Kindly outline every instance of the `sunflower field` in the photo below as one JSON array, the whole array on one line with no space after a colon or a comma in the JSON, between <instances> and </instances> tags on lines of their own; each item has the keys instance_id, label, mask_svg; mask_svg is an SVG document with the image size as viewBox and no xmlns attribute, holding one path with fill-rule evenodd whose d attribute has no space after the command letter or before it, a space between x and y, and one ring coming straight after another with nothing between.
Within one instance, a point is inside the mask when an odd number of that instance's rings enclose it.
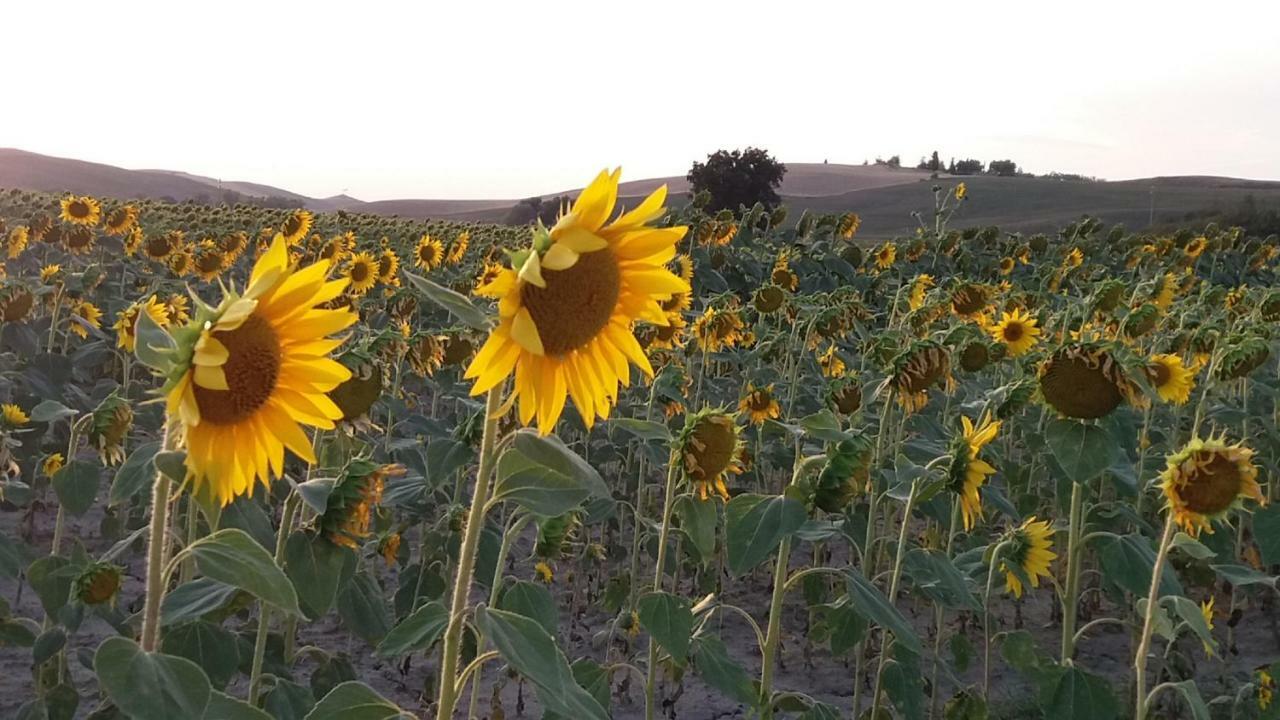
<instances>
[{"instance_id":1,"label":"sunflower field","mask_svg":"<svg viewBox=\"0 0 1280 720\"><path fill-rule=\"evenodd\" d=\"M661 189L635 203L618 200L619 171L604 171L548 226L514 227L238 206L204 206L0 190L0 715L30 719L655 718L1064 718L1279 718L1280 573L1280 433L1278 239L1215 226L1139 235L1084 217L1049 236L964 227L965 185L922 186L918 232L885 242L861 239L857 214L789 216L785 207L707 213L702 196L680 207Z\"/></svg>"}]
</instances>

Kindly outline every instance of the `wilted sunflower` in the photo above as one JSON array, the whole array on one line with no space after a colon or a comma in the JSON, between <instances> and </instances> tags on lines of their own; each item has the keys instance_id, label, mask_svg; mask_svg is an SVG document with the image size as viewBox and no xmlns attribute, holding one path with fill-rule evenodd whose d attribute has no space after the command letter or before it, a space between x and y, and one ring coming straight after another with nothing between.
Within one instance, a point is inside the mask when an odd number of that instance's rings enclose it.
<instances>
[{"instance_id":1,"label":"wilted sunflower","mask_svg":"<svg viewBox=\"0 0 1280 720\"><path fill-rule=\"evenodd\" d=\"M378 280L386 285L393 286L398 286L400 282L398 275L400 264L399 258L391 248L385 248L380 254L377 259L378 265Z\"/></svg>"},{"instance_id":2,"label":"wilted sunflower","mask_svg":"<svg viewBox=\"0 0 1280 720\"><path fill-rule=\"evenodd\" d=\"M772 284L768 284L757 289L753 296L753 305L760 314L768 315L778 311L786 301L786 295L782 288Z\"/></svg>"},{"instance_id":3,"label":"wilted sunflower","mask_svg":"<svg viewBox=\"0 0 1280 720\"><path fill-rule=\"evenodd\" d=\"M952 291L950 304L953 313L958 316L966 318L973 318L981 315L986 308L991 295L987 288L980 285L969 283L962 283Z\"/></svg>"},{"instance_id":4,"label":"wilted sunflower","mask_svg":"<svg viewBox=\"0 0 1280 720\"><path fill-rule=\"evenodd\" d=\"M21 427L25 425L30 421L29 417L18 405L7 403L5 404L0 404L0 421L6 426L12 428Z\"/></svg>"},{"instance_id":5,"label":"wilted sunflower","mask_svg":"<svg viewBox=\"0 0 1280 720\"><path fill-rule=\"evenodd\" d=\"M350 291L356 295L363 295L378 282L378 262L369 252L363 251L353 255L348 263L344 274L349 283Z\"/></svg>"},{"instance_id":6,"label":"wilted sunflower","mask_svg":"<svg viewBox=\"0 0 1280 720\"><path fill-rule=\"evenodd\" d=\"M743 447L740 429L728 413L715 409L705 409L688 417L678 439L680 455L682 459L684 473L701 500L706 501L713 493L728 501L729 495L725 480L730 475L742 472L740 457Z\"/></svg>"},{"instance_id":7,"label":"wilted sunflower","mask_svg":"<svg viewBox=\"0 0 1280 720\"><path fill-rule=\"evenodd\" d=\"M1193 439L1178 452L1168 457L1160 484L1175 522L1194 538L1204 529L1212 533L1212 521L1224 516L1243 499L1252 499L1261 503L1265 501L1261 488L1257 481L1258 472L1252 461L1254 451L1240 444L1227 445L1222 438L1197 439Z\"/></svg>"},{"instance_id":8,"label":"wilted sunflower","mask_svg":"<svg viewBox=\"0 0 1280 720\"><path fill-rule=\"evenodd\" d=\"M1195 384L1195 377L1199 366L1186 367L1180 356L1172 354L1155 354L1149 359L1147 370L1148 379L1162 401L1176 405L1183 405L1188 401Z\"/></svg>"},{"instance_id":9,"label":"wilted sunflower","mask_svg":"<svg viewBox=\"0 0 1280 720\"><path fill-rule=\"evenodd\" d=\"M675 246L688 230L685 226L654 228L647 224L664 213L665 185L647 197L637 208L606 224L616 204L620 170L601 172L550 230L537 229L532 248L511 254L515 269L505 269L499 278L478 293L499 299L499 323L464 375L476 381L471 394L485 393L514 372L520 420L527 425L536 415L541 434L550 433L561 414L568 393L588 427L596 417L606 418L622 384L629 384L628 360L651 378L653 369L630 329L637 320L663 325L668 321L658 302L691 287L664 267L675 256Z\"/></svg>"},{"instance_id":10,"label":"wilted sunflower","mask_svg":"<svg viewBox=\"0 0 1280 720\"><path fill-rule=\"evenodd\" d=\"M934 279L932 275L926 274L921 274L916 276L912 284L908 299L908 306L911 311L919 310L924 304L927 291L934 285Z\"/></svg>"},{"instance_id":11,"label":"wilted sunflower","mask_svg":"<svg viewBox=\"0 0 1280 720\"><path fill-rule=\"evenodd\" d=\"M313 216L309 211L300 209L292 212L282 225L280 231L287 245L291 247L299 244L309 233L313 223Z\"/></svg>"},{"instance_id":12,"label":"wilted sunflower","mask_svg":"<svg viewBox=\"0 0 1280 720\"><path fill-rule=\"evenodd\" d=\"M437 335L423 334L416 339L410 346L407 356L411 366L416 374L422 377L431 377L443 365L444 357L444 343Z\"/></svg>"},{"instance_id":13,"label":"wilted sunflower","mask_svg":"<svg viewBox=\"0 0 1280 720\"><path fill-rule=\"evenodd\" d=\"M299 270L290 270L285 239L278 235L268 252L255 263L244 296L229 295L215 311L202 311L193 324L179 331L179 357L164 389L169 416L181 419L188 468L197 492L207 483L209 494L223 505L283 472L285 447L308 462L316 462L312 445L298 423L330 430L342 412L325 394L352 375L348 369L328 356L344 340L327 337L353 324L359 317L348 309L318 309L340 295L348 283L346 279L327 281L328 263L320 262Z\"/></svg>"},{"instance_id":14,"label":"wilted sunflower","mask_svg":"<svg viewBox=\"0 0 1280 720\"><path fill-rule=\"evenodd\" d=\"M446 256L446 261L450 264L457 264L461 262L464 257L469 246L470 235L469 231L464 230L456 237L449 247Z\"/></svg>"},{"instance_id":15,"label":"wilted sunflower","mask_svg":"<svg viewBox=\"0 0 1280 720\"><path fill-rule=\"evenodd\" d=\"M83 255L92 251L96 240L93 229L85 225L73 225L63 233L62 240L64 246L71 255Z\"/></svg>"},{"instance_id":16,"label":"wilted sunflower","mask_svg":"<svg viewBox=\"0 0 1280 720\"><path fill-rule=\"evenodd\" d=\"M445 251L441 241L428 235L424 234L417 243L414 252L414 265L421 270L428 271L440 266L445 258Z\"/></svg>"},{"instance_id":17,"label":"wilted sunflower","mask_svg":"<svg viewBox=\"0 0 1280 720\"><path fill-rule=\"evenodd\" d=\"M398 465L379 465L367 459L357 459L352 461L341 478L335 483L326 501L325 511L317 520L317 526L325 538L336 545L356 549L369 535L373 511L381 503L386 479L405 475L405 467Z\"/></svg>"},{"instance_id":18,"label":"wilted sunflower","mask_svg":"<svg viewBox=\"0 0 1280 720\"><path fill-rule=\"evenodd\" d=\"M999 323L992 328L991 333L995 341L1005 344L1009 355L1013 357L1020 357L1031 349L1038 341L1041 331L1037 326L1037 320L1021 309L1016 309L1012 312L1004 312Z\"/></svg>"},{"instance_id":19,"label":"wilted sunflower","mask_svg":"<svg viewBox=\"0 0 1280 720\"><path fill-rule=\"evenodd\" d=\"M728 221L730 222L717 223L711 235L710 241L712 245L721 247L726 246L731 243L738 233L738 226L736 222Z\"/></svg>"},{"instance_id":20,"label":"wilted sunflower","mask_svg":"<svg viewBox=\"0 0 1280 720\"><path fill-rule=\"evenodd\" d=\"M34 295L27 289L19 286L11 288L0 295L0 320L11 323L16 323L24 321L34 305L35 299Z\"/></svg>"},{"instance_id":21,"label":"wilted sunflower","mask_svg":"<svg viewBox=\"0 0 1280 720\"><path fill-rule=\"evenodd\" d=\"M859 379L855 376L845 376L828 382L827 395L828 404L841 414L847 415L857 412L862 406L862 389Z\"/></svg>"},{"instance_id":22,"label":"wilted sunflower","mask_svg":"<svg viewBox=\"0 0 1280 720\"><path fill-rule=\"evenodd\" d=\"M836 345L832 342L824 352L819 355L817 359L822 373L824 377L831 378L839 377L844 375L846 369L846 365L837 351Z\"/></svg>"},{"instance_id":23,"label":"wilted sunflower","mask_svg":"<svg viewBox=\"0 0 1280 720\"><path fill-rule=\"evenodd\" d=\"M688 325L681 314L676 312L666 314L667 320L667 325L646 325L637 330L637 340L643 349L650 353L660 350L668 350L684 346L686 339L684 331Z\"/></svg>"},{"instance_id":24,"label":"wilted sunflower","mask_svg":"<svg viewBox=\"0 0 1280 720\"><path fill-rule=\"evenodd\" d=\"M710 306L693 322L692 331L700 346L707 352L717 352L723 349L737 346L743 338L744 325L737 310L728 308L718 310Z\"/></svg>"},{"instance_id":25,"label":"wilted sunflower","mask_svg":"<svg viewBox=\"0 0 1280 720\"><path fill-rule=\"evenodd\" d=\"M887 270L892 267L896 259L897 253L897 247L891 242L887 242L876 251L874 258L875 265L878 270Z\"/></svg>"},{"instance_id":26,"label":"wilted sunflower","mask_svg":"<svg viewBox=\"0 0 1280 720\"><path fill-rule=\"evenodd\" d=\"M88 337L90 327L95 330L100 328L100 323L103 313L99 308L89 301L81 299L72 303L70 307L69 330L83 339Z\"/></svg>"},{"instance_id":27,"label":"wilted sunflower","mask_svg":"<svg viewBox=\"0 0 1280 720\"><path fill-rule=\"evenodd\" d=\"M784 251L779 254L771 271L770 280L774 285L794 292L798 284L798 279L795 273L789 269L789 259L787 253Z\"/></svg>"},{"instance_id":28,"label":"wilted sunflower","mask_svg":"<svg viewBox=\"0 0 1280 720\"><path fill-rule=\"evenodd\" d=\"M1108 415L1122 403L1133 398L1134 388L1119 363L1109 349L1097 343L1076 343L1060 349L1042 363L1039 370L1039 381L1041 393L1047 403L1064 416L1079 419L1096 419Z\"/></svg>"},{"instance_id":29,"label":"wilted sunflower","mask_svg":"<svg viewBox=\"0 0 1280 720\"><path fill-rule=\"evenodd\" d=\"M7 257L10 259L15 259L19 257L28 245L30 234L28 228L24 226L16 226L10 230L7 239Z\"/></svg>"},{"instance_id":30,"label":"wilted sunflower","mask_svg":"<svg viewBox=\"0 0 1280 720\"><path fill-rule=\"evenodd\" d=\"M837 225L837 234L843 239L848 240L854 237L860 226L861 222L860 215L850 212L842 215Z\"/></svg>"},{"instance_id":31,"label":"wilted sunflower","mask_svg":"<svg viewBox=\"0 0 1280 720\"><path fill-rule=\"evenodd\" d=\"M136 335L136 326L139 315L144 310L150 317L152 322L159 327L166 327L169 323L168 308L153 296L142 303L134 303L118 313L116 322L113 327L117 334L117 346L131 353L135 351Z\"/></svg>"},{"instance_id":32,"label":"wilted sunflower","mask_svg":"<svg viewBox=\"0 0 1280 720\"><path fill-rule=\"evenodd\" d=\"M995 469L979 457L982 448L996 437L1002 422L992 420L989 412L981 417L976 427L967 416L960 416L964 432L952 440L950 469L948 475L951 490L959 496L965 531L972 529L975 519L982 518L981 489L989 476L995 474Z\"/></svg>"},{"instance_id":33,"label":"wilted sunflower","mask_svg":"<svg viewBox=\"0 0 1280 720\"><path fill-rule=\"evenodd\" d=\"M132 426L134 417L132 405L124 398L117 394L118 390L107 396L92 413L93 418L89 433L90 444L97 449L102 463L108 466L119 464L125 459L124 443Z\"/></svg>"},{"instance_id":34,"label":"wilted sunflower","mask_svg":"<svg viewBox=\"0 0 1280 720\"><path fill-rule=\"evenodd\" d=\"M1246 377L1264 364L1269 357L1270 351L1268 342L1255 334L1234 339L1226 347L1219 361L1216 376L1220 380L1236 380Z\"/></svg>"},{"instance_id":35,"label":"wilted sunflower","mask_svg":"<svg viewBox=\"0 0 1280 720\"><path fill-rule=\"evenodd\" d=\"M99 223L101 216L101 207L97 200L88 196L69 196L61 200L61 212L60 217L64 222L74 225L92 227Z\"/></svg>"},{"instance_id":36,"label":"wilted sunflower","mask_svg":"<svg viewBox=\"0 0 1280 720\"><path fill-rule=\"evenodd\" d=\"M748 416L751 423L757 425L763 424L766 420L779 418L782 410L773 394L774 387L772 384L762 388L749 384L745 394L739 402L739 413Z\"/></svg>"},{"instance_id":37,"label":"wilted sunflower","mask_svg":"<svg viewBox=\"0 0 1280 720\"><path fill-rule=\"evenodd\" d=\"M122 205L109 213L104 224L104 229L108 236L120 237L130 232L134 227L138 218L138 209L132 205Z\"/></svg>"},{"instance_id":38,"label":"wilted sunflower","mask_svg":"<svg viewBox=\"0 0 1280 720\"><path fill-rule=\"evenodd\" d=\"M1058 555L1052 551L1053 541L1053 531L1049 520L1037 521L1035 516L1030 516L1020 527L1010 530L1004 538L1009 544L1001 562L1006 578L1005 592L1012 592L1017 599L1022 596L1025 581L1030 583L1031 587L1039 587L1039 576L1050 577L1049 565Z\"/></svg>"},{"instance_id":39,"label":"wilted sunflower","mask_svg":"<svg viewBox=\"0 0 1280 720\"><path fill-rule=\"evenodd\" d=\"M225 257L221 248L213 239L204 239L197 246L194 254L193 263L194 272L202 280L206 282L213 280L226 268Z\"/></svg>"},{"instance_id":40,"label":"wilted sunflower","mask_svg":"<svg viewBox=\"0 0 1280 720\"><path fill-rule=\"evenodd\" d=\"M885 382L892 388L899 403L907 412L916 412L928 403L928 390L939 383L950 386L951 382L949 355L944 347L931 340L915 342L891 361L891 373Z\"/></svg>"}]
</instances>

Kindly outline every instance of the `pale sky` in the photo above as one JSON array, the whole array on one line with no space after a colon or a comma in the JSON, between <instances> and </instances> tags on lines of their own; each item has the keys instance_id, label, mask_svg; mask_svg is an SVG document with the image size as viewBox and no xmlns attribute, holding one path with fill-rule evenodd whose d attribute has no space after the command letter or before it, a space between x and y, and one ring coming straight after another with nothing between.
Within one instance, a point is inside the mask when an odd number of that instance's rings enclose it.
<instances>
[{"instance_id":1,"label":"pale sky","mask_svg":"<svg viewBox=\"0 0 1280 720\"><path fill-rule=\"evenodd\" d=\"M259 182L318 197L345 192L359 198L518 198L581 186L601 167L622 165L625 179L684 174L692 162L719 148L760 145L783 161L856 163L897 153L910 165L936 147L946 157L1012 158L1030 172L1065 171L1116 179L1175 174L1209 174L1280 180L1280 4L1271 0L1211 2L898 2L720 1L451 2L87 2L15 0L2 8L0 146L133 168L161 168Z\"/></svg>"}]
</instances>

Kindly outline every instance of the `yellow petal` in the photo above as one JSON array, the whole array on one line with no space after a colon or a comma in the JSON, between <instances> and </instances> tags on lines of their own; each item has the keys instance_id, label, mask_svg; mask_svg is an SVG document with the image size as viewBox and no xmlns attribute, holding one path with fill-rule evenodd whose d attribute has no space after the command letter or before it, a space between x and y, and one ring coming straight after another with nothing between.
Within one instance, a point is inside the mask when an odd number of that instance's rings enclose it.
<instances>
[{"instance_id":1,"label":"yellow petal","mask_svg":"<svg viewBox=\"0 0 1280 720\"><path fill-rule=\"evenodd\" d=\"M195 365L193 374L196 385L211 390L229 391L229 388L224 370L221 365Z\"/></svg>"},{"instance_id":2,"label":"yellow petal","mask_svg":"<svg viewBox=\"0 0 1280 720\"><path fill-rule=\"evenodd\" d=\"M541 259L541 266L546 269L551 270L565 270L574 266L581 255L564 244L554 243Z\"/></svg>"},{"instance_id":3,"label":"yellow petal","mask_svg":"<svg viewBox=\"0 0 1280 720\"><path fill-rule=\"evenodd\" d=\"M536 326L527 308L522 307L513 318L510 332L513 340L530 353L539 356L545 355L545 350Z\"/></svg>"},{"instance_id":4,"label":"yellow petal","mask_svg":"<svg viewBox=\"0 0 1280 720\"><path fill-rule=\"evenodd\" d=\"M520 269L518 276L520 280L527 282L541 288L546 288L546 283L541 274L541 259L537 252L530 252L527 259Z\"/></svg>"}]
</instances>

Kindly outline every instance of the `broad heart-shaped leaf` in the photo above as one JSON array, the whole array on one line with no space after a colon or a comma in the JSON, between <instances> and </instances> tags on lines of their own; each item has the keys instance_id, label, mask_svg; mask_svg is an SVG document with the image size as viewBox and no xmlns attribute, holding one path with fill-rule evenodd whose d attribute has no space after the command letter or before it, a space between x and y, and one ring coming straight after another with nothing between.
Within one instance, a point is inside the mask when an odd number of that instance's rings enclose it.
<instances>
[{"instance_id":1,"label":"broad heart-shaped leaf","mask_svg":"<svg viewBox=\"0 0 1280 720\"><path fill-rule=\"evenodd\" d=\"M155 472L153 461L161 446L160 442L151 442L137 447L127 458L117 471L110 487L108 498L109 505L116 506L130 501L149 489L154 482Z\"/></svg>"},{"instance_id":2,"label":"broad heart-shaped leaf","mask_svg":"<svg viewBox=\"0 0 1280 720\"><path fill-rule=\"evenodd\" d=\"M733 574L740 575L750 570L763 561L776 549L784 537L791 535L803 525L807 517L804 506L795 500L781 496L765 496L753 494L744 494L734 497L726 506L726 540L728 565Z\"/></svg>"},{"instance_id":3,"label":"broad heart-shaped leaf","mask_svg":"<svg viewBox=\"0 0 1280 720\"><path fill-rule=\"evenodd\" d=\"M1105 572L1105 577L1137 597L1146 597L1149 592L1156 555L1149 539L1139 534L1132 534L1114 538L1104 538L1101 542L1099 556ZM1183 595L1182 587L1172 566L1167 561L1161 577L1160 595Z\"/></svg>"},{"instance_id":4,"label":"broad heart-shaped leaf","mask_svg":"<svg viewBox=\"0 0 1280 720\"><path fill-rule=\"evenodd\" d=\"M166 654L185 658L195 663L203 669L212 687L219 689L224 688L237 672L240 662L238 644L234 635L220 626L206 621L196 621L168 629L163 635L161 648Z\"/></svg>"},{"instance_id":5,"label":"broad heart-shaped leaf","mask_svg":"<svg viewBox=\"0 0 1280 720\"><path fill-rule=\"evenodd\" d=\"M825 606L827 623L830 631L829 637L832 655L842 655L853 649L865 636L867 625L867 620L851 606L849 595L844 595L835 602Z\"/></svg>"},{"instance_id":6,"label":"broad heart-shaped leaf","mask_svg":"<svg viewBox=\"0 0 1280 720\"><path fill-rule=\"evenodd\" d=\"M718 636L709 634L699 634L691 644L693 662L697 675L707 684L719 691L727 697L750 707L756 707L759 703L759 692L755 683L740 664L730 657L722 640Z\"/></svg>"},{"instance_id":7,"label":"broad heart-shaped leaf","mask_svg":"<svg viewBox=\"0 0 1280 720\"><path fill-rule=\"evenodd\" d=\"M516 433L513 444L514 449L531 461L544 466L564 475L576 478L580 484L586 487L595 498L612 499L612 493L598 471L570 449L556 436L541 437L533 429L522 429Z\"/></svg>"},{"instance_id":8,"label":"broad heart-shaped leaf","mask_svg":"<svg viewBox=\"0 0 1280 720\"><path fill-rule=\"evenodd\" d=\"M297 598L292 583L261 545L240 529L228 528L214 533L198 540L186 549L195 559L198 569L205 576L242 589L289 614L300 614Z\"/></svg>"},{"instance_id":9,"label":"broad heart-shaped leaf","mask_svg":"<svg viewBox=\"0 0 1280 720\"><path fill-rule=\"evenodd\" d=\"M27 581L38 596L47 616L54 616L68 601L73 579L80 571L68 560L62 556L49 555L36 560L26 569Z\"/></svg>"},{"instance_id":10,"label":"broad heart-shaped leaf","mask_svg":"<svg viewBox=\"0 0 1280 720\"><path fill-rule=\"evenodd\" d=\"M44 400L36 405L29 414L30 421L40 423L47 423L54 422L65 417L72 417L76 415L76 411L54 400Z\"/></svg>"},{"instance_id":11,"label":"broad heart-shaped leaf","mask_svg":"<svg viewBox=\"0 0 1280 720\"><path fill-rule=\"evenodd\" d=\"M306 716L306 720L394 720L414 717L364 684L357 681L347 681L336 686L322 698Z\"/></svg>"},{"instance_id":12,"label":"broad heart-shaped leaf","mask_svg":"<svg viewBox=\"0 0 1280 720\"><path fill-rule=\"evenodd\" d=\"M870 621L893 633L898 642L913 652L920 653L920 640L904 617L900 613L877 588L863 577L859 571L851 568L846 573L848 580L848 591L851 601L851 606Z\"/></svg>"},{"instance_id":13,"label":"broad heart-shaped leaf","mask_svg":"<svg viewBox=\"0 0 1280 720\"><path fill-rule=\"evenodd\" d=\"M853 438L850 433L841 430L839 419L829 410L825 409L800 420L800 425L809 436L822 441L838 443Z\"/></svg>"},{"instance_id":14,"label":"broad heart-shaped leaf","mask_svg":"<svg viewBox=\"0 0 1280 720\"><path fill-rule=\"evenodd\" d=\"M559 609L547 586L527 581L517 581L503 592L497 605L499 609L521 615L536 620L546 632L554 637L557 633L559 618Z\"/></svg>"},{"instance_id":15,"label":"broad heart-shaped leaf","mask_svg":"<svg viewBox=\"0 0 1280 720\"><path fill-rule=\"evenodd\" d=\"M371 644L378 644L393 627L385 596L376 579L367 570L355 574L347 585L339 595L337 601L338 612L345 626L355 634Z\"/></svg>"},{"instance_id":16,"label":"broad heart-shaped leaf","mask_svg":"<svg viewBox=\"0 0 1280 720\"><path fill-rule=\"evenodd\" d=\"M610 675L596 662L588 658L582 658L571 664L571 669L576 682L581 686L608 712L610 704L611 687L610 682ZM564 718L552 712L546 712L543 720L573 720L570 718Z\"/></svg>"},{"instance_id":17,"label":"broad heart-shaped leaf","mask_svg":"<svg viewBox=\"0 0 1280 720\"><path fill-rule=\"evenodd\" d=\"M668 443L672 438L667 426L657 422L631 418L617 418L609 420L608 428L622 430L644 441L661 440Z\"/></svg>"},{"instance_id":18,"label":"broad heart-shaped leaf","mask_svg":"<svg viewBox=\"0 0 1280 720\"><path fill-rule=\"evenodd\" d=\"M1057 681L1045 695L1044 708L1047 720L1112 720L1118 716L1119 704L1111 687L1105 679L1072 665L1063 669Z\"/></svg>"},{"instance_id":19,"label":"broad heart-shaped leaf","mask_svg":"<svg viewBox=\"0 0 1280 720\"><path fill-rule=\"evenodd\" d=\"M839 708L823 702L816 702L799 716L798 720L841 720L842 714Z\"/></svg>"},{"instance_id":20,"label":"broad heart-shaped leaf","mask_svg":"<svg viewBox=\"0 0 1280 720\"><path fill-rule=\"evenodd\" d=\"M1182 695L1186 705L1191 711L1191 720L1211 720L1211 714L1209 708L1202 697L1194 679L1191 679L1176 683L1171 683L1171 688L1176 690Z\"/></svg>"},{"instance_id":21,"label":"broad heart-shaped leaf","mask_svg":"<svg viewBox=\"0 0 1280 720\"><path fill-rule=\"evenodd\" d=\"M906 720L923 720L926 694L920 670L919 657L900 644L894 646L892 651L893 659L887 662L884 669L884 688L892 703Z\"/></svg>"},{"instance_id":22,"label":"broad heart-shaped leaf","mask_svg":"<svg viewBox=\"0 0 1280 720\"><path fill-rule=\"evenodd\" d=\"M1095 478L1114 463L1119 450L1118 445L1112 436L1102 427L1069 420L1060 419L1050 422L1045 431L1045 438L1055 459L1069 478L1078 483L1085 483Z\"/></svg>"},{"instance_id":23,"label":"broad heart-shaped leaf","mask_svg":"<svg viewBox=\"0 0 1280 720\"><path fill-rule=\"evenodd\" d=\"M564 655L556 645L555 641L537 621L517 614L481 606L476 610L475 621L481 632L492 641L502 657L510 666L534 684L540 701L546 710L577 720L597 719L607 720L608 713L595 698L578 684Z\"/></svg>"},{"instance_id":24,"label":"broad heart-shaped leaf","mask_svg":"<svg viewBox=\"0 0 1280 720\"><path fill-rule=\"evenodd\" d=\"M453 315L459 320L473 329L484 331L488 330L490 324L487 315L473 304L466 296L444 287L416 274L405 272L404 275L417 290L427 298Z\"/></svg>"},{"instance_id":25,"label":"broad heart-shaped leaf","mask_svg":"<svg viewBox=\"0 0 1280 720\"><path fill-rule=\"evenodd\" d=\"M1277 583L1277 578L1262 573L1247 566L1236 564L1215 564L1210 566L1219 576L1238 587L1243 587L1251 585L1266 585L1275 587Z\"/></svg>"},{"instance_id":26,"label":"broad heart-shaped leaf","mask_svg":"<svg viewBox=\"0 0 1280 720\"><path fill-rule=\"evenodd\" d=\"M398 657L429 648L442 634L448 625L449 613L440 601L433 601L420 607L389 631L376 648L376 654L381 657Z\"/></svg>"},{"instance_id":27,"label":"broad heart-shaped leaf","mask_svg":"<svg viewBox=\"0 0 1280 720\"><path fill-rule=\"evenodd\" d=\"M563 474L553 469L529 459L517 450L511 449L499 459L497 470L498 479L494 491L493 500L514 502L532 513L545 517L558 516L579 505L590 495L590 490L575 477Z\"/></svg>"},{"instance_id":28,"label":"broad heart-shaped leaf","mask_svg":"<svg viewBox=\"0 0 1280 720\"><path fill-rule=\"evenodd\" d=\"M262 710L256 708L241 700L215 690L211 694L202 720L272 720L272 716Z\"/></svg>"},{"instance_id":29,"label":"broad heart-shaped leaf","mask_svg":"<svg viewBox=\"0 0 1280 720\"><path fill-rule=\"evenodd\" d=\"M102 642L94 656L94 668L101 686L113 703L129 717L139 720L173 720L177 718L202 718L209 702L211 691L209 680L199 666L187 659L156 653L146 653L132 640L121 637L111 637Z\"/></svg>"},{"instance_id":30,"label":"broad heart-shaped leaf","mask_svg":"<svg viewBox=\"0 0 1280 720\"><path fill-rule=\"evenodd\" d=\"M700 500L690 493L676 497L673 510L680 523L680 528L689 540L704 565L711 561L715 555L716 536L718 515L718 503L715 499Z\"/></svg>"},{"instance_id":31,"label":"broad heart-shaped leaf","mask_svg":"<svg viewBox=\"0 0 1280 720\"><path fill-rule=\"evenodd\" d=\"M165 595L161 608L161 620L162 626L181 623L200 618L206 614L225 607L241 590L212 578L205 577L192 580L181 585Z\"/></svg>"},{"instance_id":32,"label":"broad heart-shaped leaf","mask_svg":"<svg viewBox=\"0 0 1280 720\"><path fill-rule=\"evenodd\" d=\"M92 507L96 496L99 482L100 470L98 466L87 462L77 460L67 464L56 472L52 479L52 484L61 506L68 512L75 516L81 516Z\"/></svg>"},{"instance_id":33,"label":"broad heart-shaped leaf","mask_svg":"<svg viewBox=\"0 0 1280 720\"><path fill-rule=\"evenodd\" d=\"M1268 566L1280 564L1280 504L1274 504L1254 511L1253 522L1254 538L1258 544L1263 562Z\"/></svg>"},{"instance_id":34,"label":"broad heart-shaped leaf","mask_svg":"<svg viewBox=\"0 0 1280 720\"><path fill-rule=\"evenodd\" d=\"M1167 596L1161 600L1172 605L1174 611L1200 639L1204 643L1209 647L1216 650L1217 644L1208 625L1205 620L1199 605L1187 598L1180 596Z\"/></svg>"},{"instance_id":35,"label":"broad heart-shaped leaf","mask_svg":"<svg viewBox=\"0 0 1280 720\"><path fill-rule=\"evenodd\" d=\"M325 614L333 605L345 577L343 568L348 556L355 552L350 549L336 545L320 534L304 531L295 531L287 538L285 550L285 570L294 587L302 609L308 617L313 619Z\"/></svg>"},{"instance_id":36,"label":"broad heart-shaped leaf","mask_svg":"<svg viewBox=\"0 0 1280 720\"><path fill-rule=\"evenodd\" d=\"M640 597L637 603L637 612L641 625L671 656L679 664L683 664L688 655L694 620L690 604L687 599L664 592L650 592Z\"/></svg>"},{"instance_id":37,"label":"broad heart-shaped leaf","mask_svg":"<svg viewBox=\"0 0 1280 720\"><path fill-rule=\"evenodd\" d=\"M166 372L172 361L172 353L176 348L176 343L170 334L158 325L147 312L140 312L135 327L135 355L142 364L154 370Z\"/></svg>"},{"instance_id":38,"label":"broad heart-shaped leaf","mask_svg":"<svg viewBox=\"0 0 1280 720\"><path fill-rule=\"evenodd\" d=\"M917 548L912 550L905 556L905 569L915 587L928 597L951 609L969 609L978 610L982 607L969 586L965 577L942 551Z\"/></svg>"}]
</instances>

